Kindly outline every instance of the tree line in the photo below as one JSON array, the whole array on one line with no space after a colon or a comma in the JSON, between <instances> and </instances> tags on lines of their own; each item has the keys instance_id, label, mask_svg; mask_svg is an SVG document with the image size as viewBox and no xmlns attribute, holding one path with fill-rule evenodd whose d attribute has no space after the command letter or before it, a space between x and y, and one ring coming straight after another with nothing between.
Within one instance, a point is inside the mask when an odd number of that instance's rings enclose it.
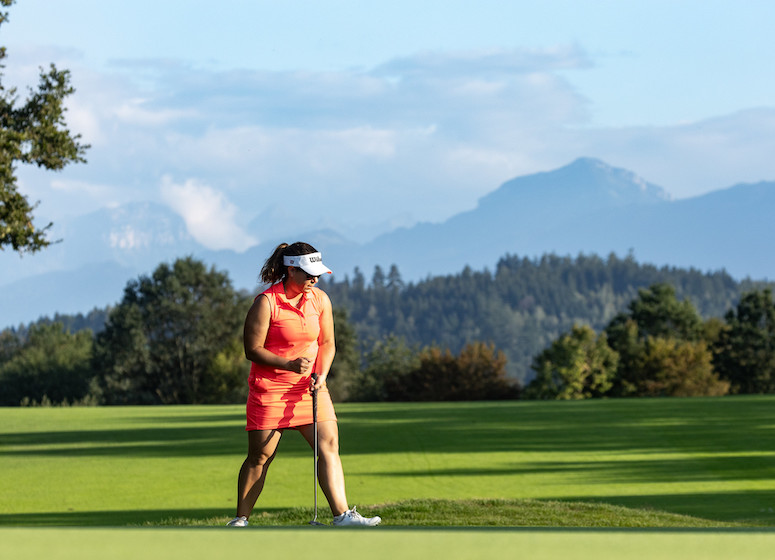
<instances>
[{"instance_id":1,"label":"tree line","mask_svg":"<svg viewBox=\"0 0 775 560\"><path fill-rule=\"evenodd\" d=\"M723 271L704 273L698 270L639 264L631 254L622 258L612 254L605 258L594 255L580 255L574 258L549 254L533 259L508 254L498 262L494 270L474 271L467 267L459 274L433 277L414 283L404 283L396 266L385 269L377 266L369 280L357 268L351 277L321 282L335 304L346 309L359 341L361 353L365 356L375 343L391 335L405 340L411 345L443 347L456 354L473 341L492 343L506 355L508 376L523 384L528 383L534 374L531 366L533 357L574 326L584 324L599 332L638 295L638 290L661 282L673 286L679 299L688 299L704 318L721 317L738 302L743 293L765 285L747 280L739 282Z\"/></svg>"},{"instance_id":2,"label":"tree line","mask_svg":"<svg viewBox=\"0 0 775 560\"><path fill-rule=\"evenodd\" d=\"M526 398L553 399L580 399L593 397L662 396L719 396L727 394L771 393L775 391L775 304L770 287L745 293L736 306L726 313L723 320L716 318L703 320L691 302L677 300L674 288L667 284L656 284L640 291L638 297L629 304L627 310L616 315L599 335L589 325L575 325L534 358L532 367L536 375L523 392Z\"/></svg>"},{"instance_id":3,"label":"tree line","mask_svg":"<svg viewBox=\"0 0 775 560\"><path fill-rule=\"evenodd\" d=\"M0 335L0 405L61 403L70 404L163 404L235 402L247 393L243 390L247 370L241 343L240 327L251 298L234 290L227 275L192 258L186 258L158 266L151 275L144 275L127 283L121 302L103 313L95 310L90 314L92 321L104 316L105 322L96 332L89 328L73 331L62 322L42 320L24 329L3 331ZM89 318L80 317L70 323L89 323Z\"/></svg>"},{"instance_id":4,"label":"tree line","mask_svg":"<svg viewBox=\"0 0 775 560\"><path fill-rule=\"evenodd\" d=\"M461 273L404 284L396 265L386 273L377 266L369 282L357 268L351 277L320 282L334 303L337 353L328 384L336 400L473 400L511 398L579 398L609 396L711 394L769 392L775 389L775 314L769 285L735 281L724 272L711 273L638 264L633 257L597 256L522 258L506 255L493 272L464 269ZM149 404L245 402L249 366L242 348L242 324L255 295L234 290L227 275L190 257L159 265L152 274L129 281L119 304L79 316L59 316L0 333L0 405L41 404Z\"/></svg>"}]
</instances>

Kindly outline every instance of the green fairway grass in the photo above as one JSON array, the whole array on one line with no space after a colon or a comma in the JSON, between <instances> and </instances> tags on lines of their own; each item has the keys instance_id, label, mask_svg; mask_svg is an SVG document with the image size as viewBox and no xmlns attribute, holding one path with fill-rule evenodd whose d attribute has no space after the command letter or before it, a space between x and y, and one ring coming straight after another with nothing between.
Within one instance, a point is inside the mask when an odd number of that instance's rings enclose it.
<instances>
[{"instance_id":1,"label":"green fairway grass","mask_svg":"<svg viewBox=\"0 0 775 560\"><path fill-rule=\"evenodd\" d=\"M723 398L596 400L573 402L393 403L337 405L349 501L366 514L382 514L385 526L461 526L468 525L568 527L772 527L775 523L775 397L727 397ZM184 525L222 525L235 511L236 476L246 449L243 406L182 406L172 407L52 408L0 408L0 526L66 527ZM312 511L312 452L297 432L286 432L248 530L265 525L303 525ZM321 517L331 519L321 492Z\"/></svg>"},{"instance_id":2,"label":"green fairway grass","mask_svg":"<svg viewBox=\"0 0 775 560\"><path fill-rule=\"evenodd\" d=\"M302 528L245 530L209 529L30 529L0 528L0 556L17 560L132 560L139 558L150 560L203 560L252 557L336 559L344 556L361 559L378 560L443 558L447 560L461 560L501 558L526 558L532 560L725 560L733 559L763 560L772 558L775 535L767 532L703 531L508 529L384 529L350 530Z\"/></svg>"}]
</instances>

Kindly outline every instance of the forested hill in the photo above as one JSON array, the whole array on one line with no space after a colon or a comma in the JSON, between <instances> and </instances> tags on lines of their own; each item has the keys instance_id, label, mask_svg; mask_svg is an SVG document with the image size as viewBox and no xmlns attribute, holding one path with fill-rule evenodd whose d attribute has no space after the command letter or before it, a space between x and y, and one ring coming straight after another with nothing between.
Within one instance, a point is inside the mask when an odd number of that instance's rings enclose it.
<instances>
[{"instance_id":1,"label":"forested hill","mask_svg":"<svg viewBox=\"0 0 775 560\"><path fill-rule=\"evenodd\" d=\"M762 285L748 281L738 282L725 272L704 273L695 269L661 268L636 262L634 258L580 256L575 258L546 255L536 260L507 255L499 261L495 271L474 271L468 268L455 275L428 278L420 282L404 285L395 266L385 269L376 266L369 280L356 269L354 276L339 282L323 281L320 286L331 296L334 307L345 307L364 351L370 349L374 341L390 334L405 338L408 344L424 346L434 344L458 352L466 343L474 341L491 342L508 356L508 373L523 382L533 376L530 367L531 359L560 335L570 330L574 323L587 324L599 331L637 296L638 290L656 283L667 283L673 286L679 299L689 299L704 318L721 317L736 304L741 294Z\"/></svg>"},{"instance_id":2,"label":"forested hill","mask_svg":"<svg viewBox=\"0 0 775 560\"><path fill-rule=\"evenodd\" d=\"M737 281L724 271L705 273L698 270L662 267L639 263L631 256L622 258L612 255L606 258L582 255L575 258L548 255L535 259L508 255L499 260L494 271L465 269L454 275L430 277L415 283L403 283L398 267L375 267L368 279L357 268L353 275L340 281L322 279L320 285L330 296L334 307L346 310L349 322L357 335L362 357L372 349L374 343L389 335L401 336L409 346L435 345L457 353L469 342L492 343L508 357L508 374L524 383L532 378L531 360L575 324L588 324L599 332L638 295L638 290L659 283L671 284L679 299L689 299L704 318L721 317L736 304L743 293L765 286L748 280ZM108 309L96 309L85 316L56 315L54 319L44 318L36 323L60 322L72 333L88 327L95 333L103 330ZM24 338L28 327L23 327L15 334Z\"/></svg>"}]
</instances>

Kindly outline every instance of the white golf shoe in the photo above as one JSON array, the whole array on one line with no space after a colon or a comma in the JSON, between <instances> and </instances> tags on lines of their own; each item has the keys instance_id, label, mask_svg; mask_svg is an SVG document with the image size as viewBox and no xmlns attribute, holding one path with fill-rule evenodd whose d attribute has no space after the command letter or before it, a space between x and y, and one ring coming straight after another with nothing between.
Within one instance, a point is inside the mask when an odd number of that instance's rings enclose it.
<instances>
[{"instance_id":1,"label":"white golf shoe","mask_svg":"<svg viewBox=\"0 0 775 560\"><path fill-rule=\"evenodd\" d=\"M334 516L333 525L339 527L343 527L348 526L353 527L360 526L364 527L369 526L376 526L381 522L381 518L379 516L371 517L364 517L356 511L356 507L353 508L338 516Z\"/></svg>"},{"instance_id":2,"label":"white golf shoe","mask_svg":"<svg viewBox=\"0 0 775 560\"><path fill-rule=\"evenodd\" d=\"M236 527L245 527L249 525L247 518L244 516L238 516L240 517L236 517L227 523L227 526Z\"/></svg>"}]
</instances>

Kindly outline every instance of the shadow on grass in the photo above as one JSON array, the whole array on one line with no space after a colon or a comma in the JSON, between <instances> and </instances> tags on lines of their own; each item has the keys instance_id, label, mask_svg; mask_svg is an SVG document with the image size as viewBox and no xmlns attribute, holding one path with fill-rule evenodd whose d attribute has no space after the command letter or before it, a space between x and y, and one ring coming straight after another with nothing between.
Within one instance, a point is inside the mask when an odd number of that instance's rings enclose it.
<instances>
[{"instance_id":1,"label":"shadow on grass","mask_svg":"<svg viewBox=\"0 0 775 560\"><path fill-rule=\"evenodd\" d=\"M705 493L661 494L636 495L563 497L562 501L582 501L590 503L602 503L638 509L655 510L725 522L735 522L765 527L775 527L775 490L752 490Z\"/></svg>"},{"instance_id":2,"label":"shadow on grass","mask_svg":"<svg viewBox=\"0 0 775 560\"><path fill-rule=\"evenodd\" d=\"M629 453L658 453L671 452L716 454L722 452L775 453L775 402L770 398L725 398L621 399L604 401L554 402L506 401L484 403L390 403L342 405L338 407L342 453L377 454L396 452L445 453L459 452L463 444L467 452L601 452L625 450ZM153 416L127 417L126 428L64 431L49 431L0 433L0 455L91 456L188 457L241 454L247 446L242 411L226 412L218 406L211 415L201 410L171 409ZM717 465L734 477L761 472L753 478L766 478L774 471L753 459L750 468L734 459L726 461L721 457ZM306 448L284 444L284 453L305 453ZM138 422L158 422L158 427L130 427Z\"/></svg>"},{"instance_id":3,"label":"shadow on grass","mask_svg":"<svg viewBox=\"0 0 775 560\"><path fill-rule=\"evenodd\" d=\"M609 484L613 481L619 483L668 482L715 482L719 480L775 480L775 468L771 455L753 456L690 457L670 459L632 460L624 459L615 461L593 460L585 462L576 459L567 462L553 461L535 461L520 463L515 463L511 466L458 468L428 468L424 470L371 472L365 476L386 477L397 477L492 476L562 473L568 474L584 473L584 484Z\"/></svg>"},{"instance_id":4,"label":"shadow on grass","mask_svg":"<svg viewBox=\"0 0 775 560\"><path fill-rule=\"evenodd\" d=\"M751 398L623 399L603 401L557 402L431 403L404 404L346 409L340 413L342 440L345 444L351 438L359 442L358 453L384 452L388 446L403 451L425 451L454 452L460 450L461 442L471 451L584 452L619 450L650 452L680 451L717 453L721 451L775 451L775 412L772 400Z\"/></svg>"},{"instance_id":5,"label":"shadow on grass","mask_svg":"<svg viewBox=\"0 0 775 560\"><path fill-rule=\"evenodd\" d=\"M222 524L233 516L233 510L219 509L206 510L202 509L189 509L187 510L163 510L93 511L29 513L19 514L0 514L0 526L47 527L116 527L146 525L162 525L165 521L176 518L195 519L222 518Z\"/></svg>"},{"instance_id":6,"label":"shadow on grass","mask_svg":"<svg viewBox=\"0 0 775 560\"><path fill-rule=\"evenodd\" d=\"M11 514L0 514L0 527L184 527L224 527L234 514L234 509L214 508L210 509L131 510L103 511L78 511ZM308 526L313 516L313 508L256 508L251 517L251 526L284 527ZM325 521L325 515L319 515L320 520Z\"/></svg>"},{"instance_id":7,"label":"shadow on grass","mask_svg":"<svg viewBox=\"0 0 775 560\"><path fill-rule=\"evenodd\" d=\"M188 424L205 423L209 425L216 424L229 424L229 427L244 425L245 419L245 414L244 407L237 412L217 412L198 414L170 414L151 416L131 417L127 418L127 422L140 423L177 424Z\"/></svg>"},{"instance_id":8,"label":"shadow on grass","mask_svg":"<svg viewBox=\"0 0 775 560\"><path fill-rule=\"evenodd\" d=\"M27 433L9 433L0 435L0 455L19 455L32 456L39 455L57 457L63 456L74 457L105 456L168 457L172 456L187 457L233 454L246 449L246 437L243 430L218 427L159 427L155 428L62 431Z\"/></svg>"}]
</instances>

